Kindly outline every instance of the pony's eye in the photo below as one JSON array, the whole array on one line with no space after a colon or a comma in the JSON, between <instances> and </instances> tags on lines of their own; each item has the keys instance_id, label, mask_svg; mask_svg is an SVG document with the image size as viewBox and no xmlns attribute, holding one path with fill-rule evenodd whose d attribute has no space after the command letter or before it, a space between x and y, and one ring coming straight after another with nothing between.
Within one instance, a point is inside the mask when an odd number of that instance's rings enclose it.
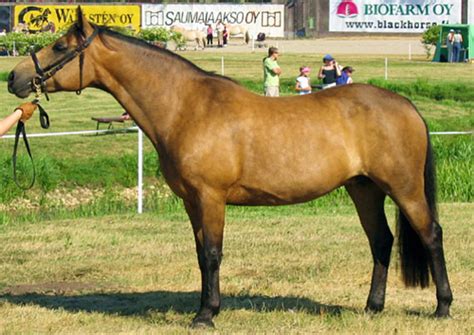
<instances>
[{"instance_id":1,"label":"pony's eye","mask_svg":"<svg viewBox=\"0 0 474 335\"><path fill-rule=\"evenodd\" d=\"M65 51L67 48L67 46L61 43L58 43L54 45L53 48L54 51L59 51L57 52Z\"/></svg>"}]
</instances>

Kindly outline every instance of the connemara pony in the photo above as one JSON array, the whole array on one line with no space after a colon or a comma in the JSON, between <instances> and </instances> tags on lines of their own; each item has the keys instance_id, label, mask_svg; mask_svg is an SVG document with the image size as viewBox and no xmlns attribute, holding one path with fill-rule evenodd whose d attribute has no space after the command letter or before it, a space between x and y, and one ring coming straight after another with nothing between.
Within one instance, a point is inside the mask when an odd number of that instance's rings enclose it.
<instances>
[{"instance_id":1,"label":"connemara pony","mask_svg":"<svg viewBox=\"0 0 474 335\"><path fill-rule=\"evenodd\" d=\"M249 43L250 38L247 27L242 25L233 25L227 24L226 26L229 33L230 37L234 37L241 36L243 37L243 41L247 44Z\"/></svg>"},{"instance_id":2,"label":"connemara pony","mask_svg":"<svg viewBox=\"0 0 474 335\"><path fill-rule=\"evenodd\" d=\"M204 49L206 46L206 33L202 31L198 30L189 30L182 27L177 26L173 26L169 29L172 31L181 33L184 39L188 42L192 42L194 41L196 43L195 48L195 50L198 50L199 48Z\"/></svg>"},{"instance_id":3,"label":"connemara pony","mask_svg":"<svg viewBox=\"0 0 474 335\"><path fill-rule=\"evenodd\" d=\"M185 59L168 51L89 23L78 9L78 22L63 36L39 52L33 60L24 60L13 69L8 78L8 91L24 99L33 91L41 86L43 91L77 91L87 87L102 89L113 95L148 136L158 152L163 175L173 192L182 199L193 229L202 282L201 305L193 321L193 326L213 326L212 318L220 311L219 271L222 255L226 204L272 206L305 202L324 195L343 185L352 199L369 242L374 265L371 284L366 307L367 311L380 312L384 307L387 276L393 239L384 210L384 200L388 195L398 207L398 235L402 272L406 286L427 287L430 281L430 269L436 288L436 317L448 317L452 297L445 262L442 240L442 231L437 218L434 189L435 179L431 147L426 125L410 101L392 92L368 85L356 84L333 88L309 95L277 98L264 97L250 92L232 80L204 71Z\"/></svg>"}]
</instances>

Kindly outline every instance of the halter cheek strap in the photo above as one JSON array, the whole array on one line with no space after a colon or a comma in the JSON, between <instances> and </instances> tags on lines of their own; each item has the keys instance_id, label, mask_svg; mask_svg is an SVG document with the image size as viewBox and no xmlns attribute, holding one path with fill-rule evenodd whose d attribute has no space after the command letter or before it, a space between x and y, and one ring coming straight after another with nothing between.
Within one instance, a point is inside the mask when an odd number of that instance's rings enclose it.
<instances>
[{"instance_id":1,"label":"halter cheek strap","mask_svg":"<svg viewBox=\"0 0 474 335\"><path fill-rule=\"evenodd\" d=\"M98 34L100 29L94 27L94 32L73 50L65 54L63 58L51 64L43 69L40 64L38 57L32 48L30 52L35 67L36 75L32 80L32 88L37 94L44 93L48 101L49 99L46 84L45 82L60 70L79 55L79 87L76 93L80 94L83 88L83 67L85 55L84 52Z\"/></svg>"}]
</instances>

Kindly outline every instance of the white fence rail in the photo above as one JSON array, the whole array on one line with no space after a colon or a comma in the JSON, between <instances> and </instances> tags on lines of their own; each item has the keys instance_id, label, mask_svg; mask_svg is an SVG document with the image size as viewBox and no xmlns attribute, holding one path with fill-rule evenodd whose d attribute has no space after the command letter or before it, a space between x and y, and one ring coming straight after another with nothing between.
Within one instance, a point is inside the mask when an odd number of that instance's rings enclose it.
<instances>
[{"instance_id":1,"label":"white fence rail","mask_svg":"<svg viewBox=\"0 0 474 335\"><path fill-rule=\"evenodd\" d=\"M87 130L83 131L61 132L42 133L30 134L27 136L32 138L37 137L67 136L76 135L112 134L125 133L138 131L138 149L137 147L138 155L137 178L137 188L138 192L137 207L137 213L141 214L143 211L143 133L139 127L132 127L115 130ZM430 132L430 135L474 135L474 130L470 131L454 131L434 132ZM1 138L3 139L11 139L15 138L15 135L6 135Z\"/></svg>"}]
</instances>

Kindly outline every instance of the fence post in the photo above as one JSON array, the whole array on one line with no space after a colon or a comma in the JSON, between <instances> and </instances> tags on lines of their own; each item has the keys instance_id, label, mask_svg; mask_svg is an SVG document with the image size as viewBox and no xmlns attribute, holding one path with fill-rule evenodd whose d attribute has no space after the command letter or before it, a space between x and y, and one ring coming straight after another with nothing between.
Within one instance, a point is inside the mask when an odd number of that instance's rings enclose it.
<instances>
[{"instance_id":1,"label":"fence post","mask_svg":"<svg viewBox=\"0 0 474 335\"><path fill-rule=\"evenodd\" d=\"M143 133L141 129L142 128L138 128L138 183L137 187L138 193L138 199L137 210L138 214L142 214L143 210Z\"/></svg>"},{"instance_id":2,"label":"fence post","mask_svg":"<svg viewBox=\"0 0 474 335\"><path fill-rule=\"evenodd\" d=\"M386 56L385 61L385 80L389 79L388 78L388 59Z\"/></svg>"}]
</instances>

